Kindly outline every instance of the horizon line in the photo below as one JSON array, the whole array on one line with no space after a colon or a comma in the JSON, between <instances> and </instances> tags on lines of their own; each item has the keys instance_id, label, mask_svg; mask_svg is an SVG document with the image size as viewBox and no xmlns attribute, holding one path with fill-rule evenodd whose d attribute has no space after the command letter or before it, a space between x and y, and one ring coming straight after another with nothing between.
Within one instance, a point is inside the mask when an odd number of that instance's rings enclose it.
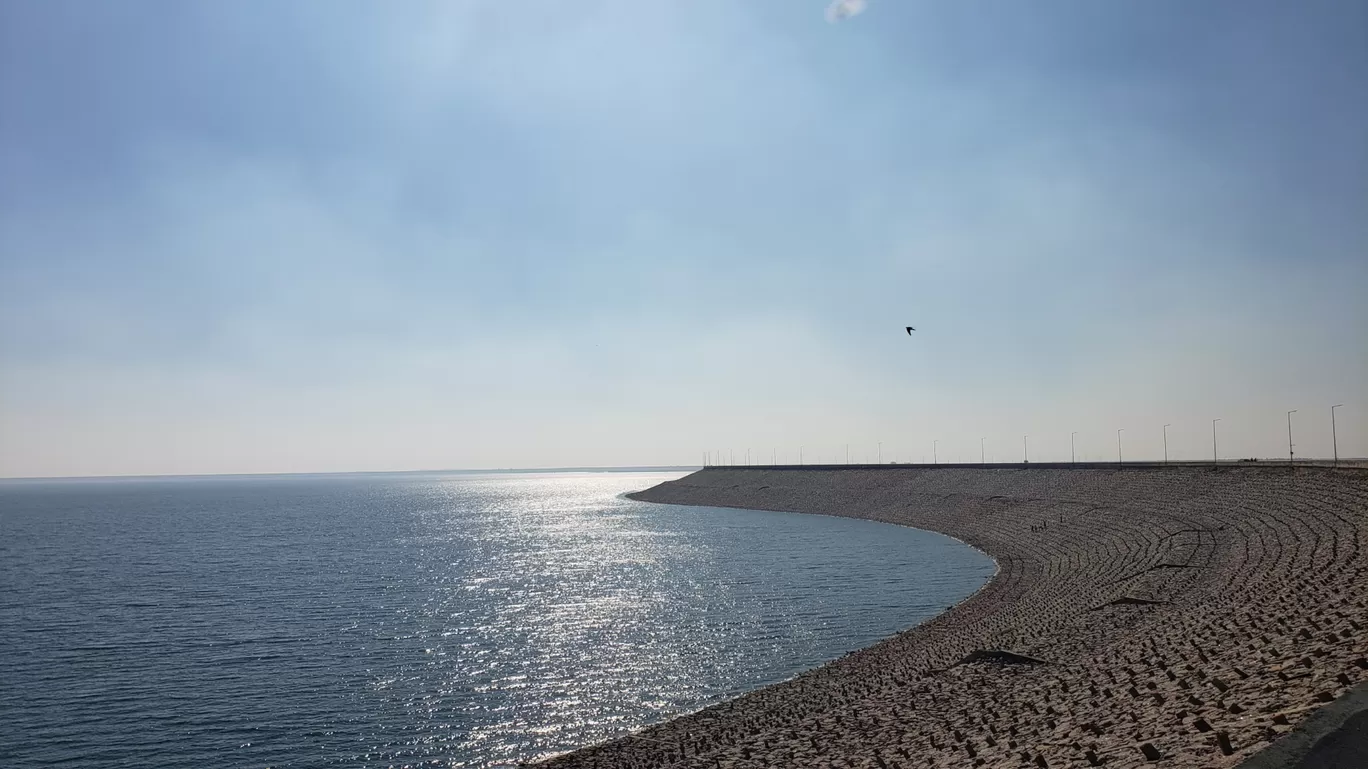
<instances>
[{"instance_id":1,"label":"horizon line","mask_svg":"<svg viewBox=\"0 0 1368 769\"><path fill-rule=\"evenodd\" d=\"M73 476L0 476L0 482L160 480L275 478L300 476L463 474L518 474L596 472L652 472L697 471L709 469L836 469L927 468L931 469L996 468L1042 468L1077 467L1081 469L1101 469L1120 466L1140 467L1169 466L1183 467L1206 466L1280 466L1335 467L1361 469L1368 463L1368 457L1340 457L1337 464L1333 458L1300 458L1293 461L1277 458L1223 458L1219 460L1128 460L1121 462L1107 460L1016 462L948 462L934 463L912 462L862 463L746 464L538 467L520 468L458 468L403 470L363 470L224 473L121 474Z\"/></svg>"},{"instance_id":2,"label":"horizon line","mask_svg":"<svg viewBox=\"0 0 1368 769\"><path fill-rule=\"evenodd\" d=\"M0 482L13 481L82 481L231 478L261 478L294 476L438 474L525 473L616 472L682 471L703 469L703 465L647 465L643 466L586 466L507 468L458 468L402 470L361 470L201 473L131 474L61 476L0 476Z\"/></svg>"}]
</instances>

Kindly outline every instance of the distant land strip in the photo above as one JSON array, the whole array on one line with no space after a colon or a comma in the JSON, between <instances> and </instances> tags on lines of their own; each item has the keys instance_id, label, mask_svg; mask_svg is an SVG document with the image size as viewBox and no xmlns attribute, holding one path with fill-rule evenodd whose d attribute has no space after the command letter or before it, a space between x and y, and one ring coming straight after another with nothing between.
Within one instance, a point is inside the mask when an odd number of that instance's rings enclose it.
<instances>
[{"instance_id":1,"label":"distant land strip","mask_svg":"<svg viewBox=\"0 0 1368 769\"><path fill-rule=\"evenodd\" d=\"M1231 767L1262 752L1259 766L1309 767L1289 745L1314 741L1293 731L1319 709L1340 699L1333 711L1359 701L1368 678L1368 470L1261 462L1250 464L973 467L884 466L800 468L710 468L629 496L642 501L837 515L911 526L954 536L995 558L997 575L973 597L915 628L781 683L616 740L552 759L543 765L555 769L840 767L848 769L915 767ZM1361 725L1363 717L1349 713L1332 721Z\"/></svg>"}]
</instances>

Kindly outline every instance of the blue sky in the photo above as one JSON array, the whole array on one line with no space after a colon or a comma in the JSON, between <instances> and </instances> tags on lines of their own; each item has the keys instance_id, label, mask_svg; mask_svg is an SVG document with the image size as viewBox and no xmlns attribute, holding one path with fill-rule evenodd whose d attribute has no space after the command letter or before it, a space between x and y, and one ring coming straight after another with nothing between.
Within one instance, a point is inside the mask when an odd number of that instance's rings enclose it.
<instances>
[{"instance_id":1,"label":"blue sky","mask_svg":"<svg viewBox=\"0 0 1368 769\"><path fill-rule=\"evenodd\" d=\"M828 25L822 3L769 0L362 2L0 1L0 476L145 474L693 463L708 449L833 459L850 443L855 458L920 459L938 439L941 459L977 459L980 436L997 459L1019 461L1025 433L1034 459L1067 458L1072 430L1083 456L1114 459L1118 427L1130 458L1159 457L1165 422L1173 456L1210 456L1210 420L1219 416L1223 456L1286 456L1285 410L1293 408L1299 455L1330 455L1329 405L1338 402L1340 453L1368 456L1368 4L1354 0L931 2L873 0L862 16Z\"/></svg>"}]
</instances>

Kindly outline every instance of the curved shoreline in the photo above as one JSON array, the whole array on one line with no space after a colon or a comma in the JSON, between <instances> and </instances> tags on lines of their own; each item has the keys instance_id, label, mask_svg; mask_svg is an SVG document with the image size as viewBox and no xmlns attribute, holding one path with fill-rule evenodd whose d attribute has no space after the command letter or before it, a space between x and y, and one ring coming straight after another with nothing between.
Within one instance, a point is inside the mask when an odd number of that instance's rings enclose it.
<instances>
[{"instance_id":1,"label":"curved shoreline","mask_svg":"<svg viewBox=\"0 0 1368 769\"><path fill-rule=\"evenodd\" d=\"M989 555L999 568L976 593L919 626L785 681L613 741L550 760L547 766L564 767L975 766L1126 766L1226 767L1253 754L1368 677L1368 472L1308 467L936 468L899 466L884 468L712 468L631 496L645 501L839 515L907 525L951 536Z\"/></svg>"}]
</instances>

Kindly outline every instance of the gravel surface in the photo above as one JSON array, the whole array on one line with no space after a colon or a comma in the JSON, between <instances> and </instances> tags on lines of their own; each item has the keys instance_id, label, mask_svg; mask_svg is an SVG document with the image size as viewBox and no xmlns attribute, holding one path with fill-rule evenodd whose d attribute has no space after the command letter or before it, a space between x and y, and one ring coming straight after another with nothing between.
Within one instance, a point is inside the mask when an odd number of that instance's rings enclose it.
<instances>
[{"instance_id":1,"label":"gravel surface","mask_svg":"<svg viewBox=\"0 0 1368 769\"><path fill-rule=\"evenodd\" d=\"M929 622L790 680L624 738L553 759L548 767L866 767L1228 767L1257 752L1368 677L1368 473L1357 468L1151 467L1105 469L1018 468L707 469L632 496L645 501L842 515L918 527L955 536L996 558L999 572L982 591Z\"/></svg>"}]
</instances>

